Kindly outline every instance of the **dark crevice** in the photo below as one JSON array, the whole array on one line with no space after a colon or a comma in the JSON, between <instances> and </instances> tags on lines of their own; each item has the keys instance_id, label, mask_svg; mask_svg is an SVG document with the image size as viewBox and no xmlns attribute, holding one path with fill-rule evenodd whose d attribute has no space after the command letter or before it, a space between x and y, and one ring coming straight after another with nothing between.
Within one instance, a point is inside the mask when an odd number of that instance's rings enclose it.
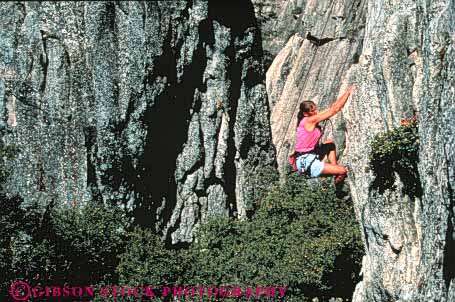
<instances>
[{"instance_id":1,"label":"dark crevice","mask_svg":"<svg viewBox=\"0 0 455 302\"><path fill-rule=\"evenodd\" d=\"M246 158L248 157L248 153L252 145L253 147L254 143L253 134L252 132L248 132L244 138L243 137L242 143L239 150L240 156L242 158ZM247 127L252 127L249 125L253 125L253 121L249 121L247 125L249 126ZM251 114L251 119L254 118L254 113ZM251 165L255 166L253 162L252 161Z\"/></svg>"},{"instance_id":2,"label":"dark crevice","mask_svg":"<svg viewBox=\"0 0 455 302\"><path fill-rule=\"evenodd\" d=\"M65 90L67 91L66 96L66 100L69 102L71 100L71 96L73 92L72 85L72 73L70 72L66 72L64 73L65 81ZM66 46L63 42L63 53L64 59L62 63L62 70L63 70L67 71L72 69L70 55ZM71 122L72 116L70 113L67 118L68 122Z\"/></svg>"},{"instance_id":3,"label":"dark crevice","mask_svg":"<svg viewBox=\"0 0 455 302\"><path fill-rule=\"evenodd\" d=\"M144 144L145 148L143 155L139 157L137 167L122 167L123 172L126 173L127 185L135 191L136 203L133 212L136 224L152 229L157 233L161 233L167 226L175 209L177 201L177 184L175 178L176 160L187 140L189 122L191 118L190 109L194 108L194 99L195 91L205 89L202 81L207 59L205 50L202 46L203 40L200 40L189 65L185 66L182 79L177 80L177 67L180 63L178 50L182 47L184 40L175 40L173 28L171 23L163 43L163 54L155 59L152 65L154 67L145 78L144 89L154 85L157 77L165 78L168 85L164 90L154 101L154 105L149 107L139 121L147 129L147 133ZM164 235L166 246L177 246L172 244L171 235L180 225L180 216L175 223L169 227ZM181 242L176 245L188 245ZM173 45L173 41L177 41L177 45ZM192 168L198 168L199 164Z\"/></svg>"},{"instance_id":4,"label":"dark crevice","mask_svg":"<svg viewBox=\"0 0 455 302\"><path fill-rule=\"evenodd\" d=\"M157 218L156 213L162 202L170 204L170 198L174 198L169 191L176 191L176 185L173 179L173 168L176 164L172 162L176 157L176 147L173 143L171 138L177 135L182 135L177 130L178 125L173 117L184 114L182 110L172 110L176 97L172 88L168 86L163 92L155 101L155 106L148 109L141 120L147 125L148 130L145 142L146 150L144 150L144 154L140 159L137 171L140 177L131 184L138 196L138 202L134 215L138 224L150 228L156 229ZM170 47L172 42L172 27L170 26L165 40L163 44L167 46L162 55L154 60L154 68L153 73L149 73L148 79L149 84L153 84L155 77L165 77L169 85L176 85L176 69L177 63L176 61L175 50ZM134 181L134 177L129 180ZM153 184L149 187L148 183ZM167 118L170 120L166 123Z\"/></svg>"},{"instance_id":5,"label":"dark crevice","mask_svg":"<svg viewBox=\"0 0 455 302\"><path fill-rule=\"evenodd\" d=\"M332 38L318 38L310 34L312 33L308 32L306 36L306 39L310 41L313 45L318 46L318 47L330 42L336 39Z\"/></svg>"},{"instance_id":6,"label":"dark crevice","mask_svg":"<svg viewBox=\"0 0 455 302\"><path fill-rule=\"evenodd\" d=\"M105 21L104 25L107 37L106 41L108 44L106 45L107 49L105 49L106 55L112 56L112 59L108 61L112 68L111 74L112 86L111 85L112 93L112 97L114 102L114 106L119 107L119 93L120 95L119 81L116 74L117 74L118 67L116 66L117 58L117 51L114 50L119 49L118 26L116 22L117 14L116 7L122 8L113 2L106 2ZM107 53L111 51L112 54ZM102 39L106 39L105 37Z\"/></svg>"},{"instance_id":7,"label":"dark crevice","mask_svg":"<svg viewBox=\"0 0 455 302\"><path fill-rule=\"evenodd\" d=\"M199 25L199 31L198 29L200 39L206 42L204 43L209 46L213 46L215 42L215 38L214 33L212 21L209 19L204 19Z\"/></svg>"},{"instance_id":8,"label":"dark crevice","mask_svg":"<svg viewBox=\"0 0 455 302\"><path fill-rule=\"evenodd\" d=\"M259 69L261 67L257 66L256 65L257 68L250 67L246 72L246 77L245 75L244 83L246 88L251 88L259 84L263 83L264 80L263 71Z\"/></svg>"},{"instance_id":9,"label":"dark crevice","mask_svg":"<svg viewBox=\"0 0 455 302\"><path fill-rule=\"evenodd\" d=\"M118 26L116 22L117 16L115 3L107 1L105 3L105 8L104 12L101 17L100 24L100 29L98 32L98 36L97 38L99 42L98 48L106 55L110 62L117 62L117 51L119 48L118 30ZM115 68L109 72L116 72Z\"/></svg>"},{"instance_id":10,"label":"dark crevice","mask_svg":"<svg viewBox=\"0 0 455 302\"><path fill-rule=\"evenodd\" d=\"M15 4L19 6L21 11L22 11L23 16L22 16L23 18L21 23L20 24L22 25L25 19L25 17L27 14L27 12L25 3L19 2L18 2Z\"/></svg>"},{"instance_id":11,"label":"dark crevice","mask_svg":"<svg viewBox=\"0 0 455 302\"><path fill-rule=\"evenodd\" d=\"M443 276L446 285L446 289L449 291L450 283L455 277L455 239L454 220L455 218L454 213L455 203L453 191L449 183L448 185L448 190L450 203L448 211L449 211L448 220L448 226L446 234L446 242L444 250L443 272Z\"/></svg>"},{"instance_id":12,"label":"dark crevice","mask_svg":"<svg viewBox=\"0 0 455 302\"><path fill-rule=\"evenodd\" d=\"M108 31L112 33L116 33L116 6L114 2L108 2L110 1L106 2L106 10L105 17L104 21Z\"/></svg>"},{"instance_id":13,"label":"dark crevice","mask_svg":"<svg viewBox=\"0 0 455 302\"><path fill-rule=\"evenodd\" d=\"M120 105L120 97L119 99L120 94L120 90L119 83L118 79L114 76L112 78L112 87L111 85L112 93L112 98L114 106L118 108Z\"/></svg>"},{"instance_id":14,"label":"dark crevice","mask_svg":"<svg viewBox=\"0 0 455 302\"><path fill-rule=\"evenodd\" d=\"M181 14L182 20L184 22L190 18L190 11L193 6L193 0L187 0L186 3L186 5Z\"/></svg>"},{"instance_id":15,"label":"dark crevice","mask_svg":"<svg viewBox=\"0 0 455 302\"><path fill-rule=\"evenodd\" d=\"M40 161L39 160L37 169L38 173L38 191L43 192L47 191L46 190L44 178L45 177L45 173L43 167L43 163Z\"/></svg>"},{"instance_id":16,"label":"dark crevice","mask_svg":"<svg viewBox=\"0 0 455 302\"><path fill-rule=\"evenodd\" d=\"M231 62L227 72L227 78L231 83L229 91L229 97L230 107L228 112L230 117L229 132L229 137L227 141L227 152L224 173L225 188L227 196L226 205L229 210L229 216L236 216L237 212L236 193L236 185L237 171L235 163L236 159L235 160L237 149L236 151L234 136L234 126L236 122L236 117L238 104L238 100L240 96L241 76L241 65L239 62L235 62L235 54L231 54L230 58ZM231 45L231 49L235 46Z\"/></svg>"},{"instance_id":17,"label":"dark crevice","mask_svg":"<svg viewBox=\"0 0 455 302\"><path fill-rule=\"evenodd\" d=\"M166 29L162 44L163 53L155 59L146 69L143 86L144 91L134 96L130 101L125 120L113 125L117 136L127 135L124 130L131 122L131 114L134 110L134 100L140 99L147 89L156 86L158 81L167 83L161 94L155 97L137 123L147 131L143 143L144 149L142 154L133 158L126 152L113 163L113 167L103 176L103 182L115 191L122 186L134 193L134 208L132 212L136 224L151 229L164 238L165 243L168 247L187 246L185 242L172 243L171 235L180 227L181 221L180 212L176 222L170 225L170 220L176 209L178 190L178 184L175 178L176 160L188 140L188 128L192 112L199 112L202 104L196 91L203 92L207 89L203 76L207 61L206 46L215 44L213 22L215 21L231 29L230 46L224 51L229 61L226 77L230 85L225 109L230 116L228 147L224 170L226 175L222 181L213 175L203 181L203 187L194 191L200 196L204 196L208 187L214 184L221 184L227 195L227 206L232 217L236 211L236 187L237 169L235 164L237 151L234 139L234 126L236 122L237 109L242 87L242 71L244 59L253 56L260 63L262 56L262 48L253 53L237 51L235 44L244 49L242 41L246 31L255 26L254 10L250 1L246 6L243 1L224 3L210 0L208 19L199 23L199 38L191 59L185 62L183 75L179 76L177 68L182 62L180 51L184 41L176 32L180 25L171 22ZM244 76L245 85L252 86L262 82L263 66L259 64ZM96 129L87 129L86 140L88 163L93 162L90 155L95 153ZM115 9L109 3L106 15L109 27L115 27ZM249 137L244 142L240 151L243 156L247 157L248 149L253 143L253 138ZM92 183L96 183L95 167L88 167L88 178ZM201 160L186 174L194 172L204 164ZM182 19L188 18L189 6L186 6ZM256 38L255 43L260 46L260 39Z\"/></svg>"},{"instance_id":18,"label":"dark crevice","mask_svg":"<svg viewBox=\"0 0 455 302\"><path fill-rule=\"evenodd\" d=\"M352 59L351 64L357 64L359 63L360 55L360 54L356 52L355 54L354 52Z\"/></svg>"},{"instance_id":19,"label":"dark crevice","mask_svg":"<svg viewBox=\"0 0 455 302\"><path fill-rule=\"evenodd\" d=\"M203 41L202 39L194 53L190 65L186 66L182 81L174 90L178 95L178 97L184 100L181 115L175 114L176 118L175 123L178 127L173 135L169 139L173 140L175 153L171 154L170 161L171 178L173 182L175 182L174 177L176 165L175 158L176 160L178 154L183 150L183 146L187 139L189 122L191 117L190 114L191 109L196 110L200 110L194 107L194 102L193 97L196 90L200 91L206 88L202 82L204 72L207 62L206 54L205 50L202 46ZM177 191L176 184L172 184L176 186L170 192L169 198L171 202L166 202L165 207L161 216L163 217L162 228L164 228L165 224L169 221L175 208ZM180 225L179 221L170 227L166 235L167 236L166 241L169 245L171 241L171 235ZM200 100L196 100L196 106L200 106ZM173 107L171 106L170 110L174 111ZM168 123L167 118L164 122L164 123Z\"/></svg>"},{"instance_id":20,"label":"dark crevice","mask_svg":"<svg viewBox=\"0 0 455 302\"><path fill-rule=\"evenodd\" d=\"M230 45L225 52L229 59L229 65L226 76L230 85L228 95L229 102L227 111L229 115L230 119L229 131L230 135L227 142L228 146L224 171L224 182L223 186L227 195L226 205L229 210L229 216L236 216L238 211L236 197L236 188L237 168L235 164L237 160L236 157L238 151L240 157L247 158L249 150L254 142L253 138L249 135L241 142L240 151L236 147L234 128L237 122L238 104L241 93L242 83L247 87L253 87L258 84L263 83L263 77L264 67L262 63L250 66L246 73L244 78L242 78L242 70L244 61L248 56L257 62L263 62L263 55L262 42L258 25L254 13L254 8L251 1L231 1L227 2L209 0L209 19L212 23L214 20L226 27L231 28L231 38ZM244 49L241 43L237 46L247 32L252 32L254 36L252 48L255 52L242 52L237 47ZM218 181L215 177L212 181L216 182Z\"/></svg>"},{"instance_id":21,"label":"dark crevice","mask_svg":"<svg viewBox=\"0 0 455 302\"><path fill-rule=\"evenodd\" d=\"M35 56L31 56L30 59L31 60L30 63L30 67L28 69L27 76L25 77L27 81L31 80L32 76L32 74L34 67L35 60Z\"/></svg>"},{"instance_id":22,"label":"dark crevice","mask_svg":"<svg viewBox=\"0 0 455 302\"><path fill-rule=\"evenodd\" d=\"M189 248L191 244L190 242L182 241L177 242L173 244L172 245L170 240L166 240L164 243L165 248L168 249L176 250L178 251L183 249L187 249ZM180 216L176 222L176 225L180 224Z\"/></svg>"},{"instance_id":23,"label":"dark crevice","mask_svg":"<svg viewBox=\"0 0 455 302\"><path fill-rule=\"evenodd\" d=\"M257 27L257 22L254 13L254 8L251 1L239 0L224 1L214 0L208 0L208 15L210 19L215 20L222 25L231 29L232 36L239 36L243 34L247 28L252 28Z\"/></svg>"},{"instance_id":24,"label":"dark crevice","mask_svg":"<svg viewBox=\"0 0 455 302\"><path fill-rule=\"evenodd\" d=\"M336 21L342 21L346 19L344 16L332 16L331 18Z\"/></svg>"},{"instance_id":25,"label":"dark crevice","mask_svg":"<svg viewBox=\"0 0 455 302\"><path fill-rule=\"evenodd\" d=\"M27 13L26 12L26 7L24 3L20 2L17 2L14 4L18 6L18 11L19 11L23 12L16 17L18 17L16 20L14 29L15 33L13 36L14 39L13 46L14 49L17 49L22 42L20 40L22 36L23 38L23 34L21 34L21 29L25 26L24 24L26 17ZM19 54L19 52L14 52L13 56L13 60L16 61Z\"/></svg>"},{"instance_id":26,"label":"dark crevice","mask_svg":"<svg viewBox=\"0 0 455 302\"><path fill-rule=\"evenodd\" d=\"M369 237L367 229L364 225L363 228L363 229L365 237L365 244L366 250L369 250Z\"/></svg>"},{"instance_id":27,"label":"dark crevice","mask_svg":"<svg viewBox=\"0 0 455 302\"><path fill-rule=\"evenodd\" d=\"M389 245L393 252L397 255L401 253L402 248L400 248L398 249L393 246L390 242L389 240Z\"/></svg>"},{"instance_id":28,"label":"dark crevice","mask_svg":"<svg viewBox=\"0 0 455 302\"><path fill-rule=\"evenodd\" d=\"M40 31L43 45L43 53L41 53L40 58L40 63L42 67L43 75L43 79L40 85L40 90L42 97L44 94L46 89L48 72L48 66L49 62L47 46L47 36L42 30Z\"/></svg>"},{"instance_id":29,"label":"dark crevice","mask_svg":"<svg viewBox=\"0 0 455 302\"><path fill-rule=\"evenodd\" d=\"M363 26L364 26L365 20L365 14L363 10L364 5L365 1L360 0L356 2L353 2L348 12L347 17L345 24L359 24L359 28ZM358 16L364 18L363 22L357 22L357 20L356 20Z\"/></svg>"},{"instance_id":30,"label":"dark crevice","mask_svg":"<svg viewBox=\"0 0 455 302\"><path fill-rule=\"evenodd\" d=\"M141 6L142 10L141 8L142 14L142 29L145 30L147 17L147 10L146 5L143 1L139 2Z\"/></svg>"},{"instance_id":31,"label":"dark crevice","mask_svg":"<svg viewBox=\"0 0 455 302\"><path fill-rule=\"evenodd\" d=\"M229 94L230 94L229 100L231 101L229 113L230 119L229 132L230 134L227 143L227 156L225 166L224 181L225 179L225 187L227 195L226 205L229 210L229 216L236 216L237 212L236 193L236 185L237 171L235 163L236 159L235 160L237 149L236 151L234 136L234 126L236 121L236 117L238 104L238 99L240 96L240 88L241 82L240 78L241 74L241 67L239 63L234 63L232 62L227 73L227 77L231 82Z\"/></svg>"},{"instance_id":32,"label":"dark crevice","mask_svg":"<svg viewBox=\"0 0 455 302\"><path fill-rule=\"evenodd\" d=\"M87 161L86 159L87 165L87 187L91 194L94 201L102 202L102 197L98 189L97 184L96 170L95 166L97 165L96 156L97 151L96 146L96 142L97 132L95 127L91 126L86 126L88 127L84 127L84 134L86 151Z\"/></svg>"},{"instance_id":33,"label":"dark crevice","mask_svg":"<svg viewBox=\"0 0 455 302\"><path fill-rule=\"evenodd\" d=\"M359 37L359 34L365 26L366 20L366 15L364 11L364 3L367 1L359 1L357 2L353 2L351 6L348 8L346 21L344 23L347 36L351 41L355 40L355 41L359 40L362 42L359 44L363 44L363 37ZM357 52L361 54L362 47L361 45Z\"/></svg>"},{"instance_id":34,"label":"dark crevice","mask_svg":"<svg viewBox=\"0 0 455 302\"><path fill-rule=\"evenodd\" d=\"M216 185L220 185L224 190L226 193L226 187L224 181L220 179L213 174L215 173L212 173L208 178L204 179L204 186L208 188L208 187Z\"/></svg>"},{"instance_id":35,"label":"dark crevice","mask_svg":"<svg viewBox=\"0 0 455 302\"><path fill-rule=\"evenodd\" d=\"M361 267L357 261L358 258L354 255L352 247L345 247L335 259L333 271L328 274L323 278L329 280L328 283L334 285L333 291L330 292L330 296L337 297L342 297L344 302L344 300L349 301L355 289L356 284L361 281L361 277L359 275Z\"/></svg>"}]
</instances>

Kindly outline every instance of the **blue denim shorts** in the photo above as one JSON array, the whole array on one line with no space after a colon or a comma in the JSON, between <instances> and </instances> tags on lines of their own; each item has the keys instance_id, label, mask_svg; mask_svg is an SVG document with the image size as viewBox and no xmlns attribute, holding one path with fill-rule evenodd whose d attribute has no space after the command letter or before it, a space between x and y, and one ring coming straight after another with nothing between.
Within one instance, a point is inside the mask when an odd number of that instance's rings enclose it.
<instances>
[{"instance_id":1,"label":"blue denim shorts","mask_svg":"<svg viewBox=\"0 0 455 302\"><path fill-rule=\"evenodd\" d=\"M298 157L296 160L297 169L300 171L303 169L308 170L311 163L310 177L317 177L321 175L324 168L324 162L319 160L319 159L316 154L310 153L308 154L304 154ZM313 162L311 165L312 160Z\"/></svg>"}]
</instances>

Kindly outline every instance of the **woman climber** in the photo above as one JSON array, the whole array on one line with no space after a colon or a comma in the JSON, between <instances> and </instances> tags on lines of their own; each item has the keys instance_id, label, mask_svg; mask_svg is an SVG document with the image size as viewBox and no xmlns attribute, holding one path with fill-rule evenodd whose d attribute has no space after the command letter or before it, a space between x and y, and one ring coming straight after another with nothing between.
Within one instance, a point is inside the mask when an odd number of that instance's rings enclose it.
<instances>
[{"instance_id":1,"label":"woman climber","mask_svg":"<svg viewBox=\"0 0 455 302\"><path fill-rule=\"evenodd\" d=\"M322 131L318 123L328 119L333 116L342 109L355 86L350 86L346 92L327 109L319 113L315 103L311 101L305 101L300 104L300 108L297 119L297 130L295 152L296 163L298 171L304 171L312 177L317 177L322 174L331 175L336 175L335 180L335 185L340 183L346 178L346 169L344 166L337 164L336 151L334 141L330 140L324 142L318 146L318 142L322 135ZM327 156L329 163L324 162L324 156Z\"/></svg>"}]
</instances>

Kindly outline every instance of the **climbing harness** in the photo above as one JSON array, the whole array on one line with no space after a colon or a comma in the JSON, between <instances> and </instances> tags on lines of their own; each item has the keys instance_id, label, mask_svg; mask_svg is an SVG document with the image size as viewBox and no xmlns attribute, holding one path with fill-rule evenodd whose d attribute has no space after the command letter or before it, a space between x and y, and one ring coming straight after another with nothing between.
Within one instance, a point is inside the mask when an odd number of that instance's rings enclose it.
<instances>
[{"instance_id":1,"label":"climbing harness","mask_svg":"<svg viewBox=\"0 0 455 302\"><path fill-rule=\"evenodd\" d=\"M313 153L315 151L313 150L309 150L311 151L303 152L294 152L289 158L290 169L289 173L296 172L298 171L301 175L302 174L309 176L311 175L311 167L315 161L315 160L319 158L316 156L313 158L308 166L309 167L305 169L302 167L299 172L297 166L297 161L299 157L304 155Z\"/></svg>"}]
</instances>

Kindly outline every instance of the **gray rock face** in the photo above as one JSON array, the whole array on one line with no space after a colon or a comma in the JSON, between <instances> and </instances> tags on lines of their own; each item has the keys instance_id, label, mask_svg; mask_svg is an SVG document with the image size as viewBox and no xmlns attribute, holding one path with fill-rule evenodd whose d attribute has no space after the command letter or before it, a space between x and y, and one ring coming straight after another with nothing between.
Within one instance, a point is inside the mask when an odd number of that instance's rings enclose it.
<instances>
[{"instance_id":1,"label":"gray rock face","mask_svg":"<svg viewBox=\"0 0 455 302\"><path fill-rule=\"evenodd\" d=\"M336 138L339 150L343 152L342 161L349 169L348 182L363 235L366 251L363 261L362 278L355 291L352 301L408 301L455 301L455 281L454 183L455 77L455 3L451 1L308 1L303 12L314 16L309 8L328 6L332 2L334 7L355 7L341 14L326 10L330 20L324 31L307 28L316 38L336 38L317 47L320 54L313 54L312 38L301 31L290 39L275 59L267 73L267 87L273 107L272 118L273 141L277 145L279 165L283 165L287 156L293 149L297 103L310 98L324 107L344 92L348 85L356 83L357 89L327 132ZM374 185L375 177L369 169L368 155L371 149L370 142L375 135L399 127L401 118L411 116L415 113L419 116L420 158L418 171L423 194L404 193L405 180L396 175L395 188L380 192ZM341 20L339 30L353 36L343 39L342 34L336 35L336 20ZM314 28L324 28L326 18L316 17ZM300 76L306 72L309 76L304 87ZM288 120L292 123L288 134L286 131ZM310 63L313 55L316 63ZM344 59L349 63L343 67Z\"/></svg>"},{"instance_id":2,"label":"gray rock face","mask_svg":"<svg viewBox=\"0 0 455 302\"><path fill-rule=\"evenodd\" d=\"M321 18L331 6L331 1L318 1L322 3L316 1L296 0L252 0L255 7L255 13L261 28L263 40L264 50L266 57L269 56L275 57L281 50L295 33L305 31L311 29L315 30L318 25ZM342 8L337 7L334 16L337 16Z\"/></svg>"},{"instance_id":3,"label":"gray rock face","mask_svg":"<svg viewBox=\"0 0 455 302\"><path fill-rule=\"evenodd\" d=\"M275 58L267 73L267 89L270 104L273 108L271 119L273 141L277 149L277 157L279 166L283 167L287 161L287 157L294 150L298 105L305 100L312 100L321 108L328 107L336 98L338 93L346 88L347 83L344 75L351 66L357 62L362 48L365 19L366 5L358 1L319 1L317 2L307 2L302 10L300 30L292 36ZM336 133L335 138L341 151L344 143L343 131L344 125L342 120L338 116L338 121L325 127L327 134Z\"/></svg>"},{"instance_id":4,"label":"gray rock face","mask_svg":"<svg viewBox=\"0 0 455 302\"><path fill-rule=\"evenodd\" d=\"M51 203L73 203L95 201L123 205L131 210L139 223L152 227L173 243L192 241L193 228L214 214L245 216L252 188L248 184L248 175L274 162L274 151L270 143L269 109L265 89L261 42L251 2L237 1L223 4L218 1L163 1L145 2L45 2L1 3L0 8L0 99L3 112L3 143L17 145L21 151L13 166L14 172L7 188L10 194L18 193L28 202Z\"/></svg>"},{"instance_id":5,"label":"gray rock face","mask_svg":"<svg viewBox=\"0 0 455 302\"><path fill-rule=\"evenodd\" d=\"M290 37L295 33L300 23L297 15L292 12L296 11L300 11L301 3L303 1L297 1L293 0L289 1L277 0L252 0L255 8L255 14L260 25L262 35L266 67L270 65L273 59L282 48Z\"/></svg>"},{"instance_id":6,"label":"gray rock face","mask_svg":"<svg viewBox=\"0 0 455 302\"><path fill-rule=\"evenodd\" d=\"M354 176L350 180L350 185L353 190L357 214L362 225L367 249L363 268L364 280L357 287L354 301L454 301L453 285L455 273L454 261L455 257L453 219L454 197L452 193L454 188L453 159L455 124L452 119L455 112L454 95L454 37L455 32L454 3L449 1L439 1L429 4L422 2L402 1L396 5L370 1L368 14L376 18L368 18L365 42L359 64L350 70L350 74L360 83L358 91L344 112L347 121L346 152L346 161L351 168ZM363 171L368 163L364 155L369 149L368 142L374 134L399 126L401 117L412 115L412 111L416 111L419 118L420 152L419 175L423 190L422 197L404 194L401 189L404 185L403 180L396 179L397 190L388 190L382 195L371 189L372 175Z\"/></svg>"}]
</instances>

